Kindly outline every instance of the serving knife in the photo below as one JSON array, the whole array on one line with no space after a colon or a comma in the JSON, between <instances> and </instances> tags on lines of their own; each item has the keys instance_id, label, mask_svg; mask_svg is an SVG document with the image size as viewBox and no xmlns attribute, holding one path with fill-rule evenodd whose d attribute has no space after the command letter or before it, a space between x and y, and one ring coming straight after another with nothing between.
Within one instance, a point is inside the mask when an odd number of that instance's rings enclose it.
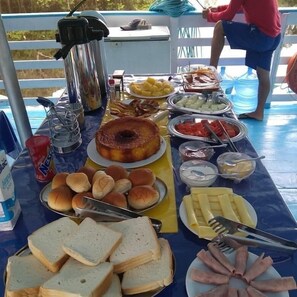
<instances>
[{"instance_id":1,"label":"serving knife","mask_svg":"<svg viewBox=\"0 0 297 297\"><path fill-rule=\"evenodd\" d=\"M117 207L112 205L90 197L84 195L84 207L79 210L80 217L92 216L96 218L96 215L102 216L106 218L105 221L119 221L133 218L142 217L143 215L124 208ZM162 226L162 222L158 219L150 218L150 219L155 230L158 234L160 231Z\"/></svg>"}]
</instances>

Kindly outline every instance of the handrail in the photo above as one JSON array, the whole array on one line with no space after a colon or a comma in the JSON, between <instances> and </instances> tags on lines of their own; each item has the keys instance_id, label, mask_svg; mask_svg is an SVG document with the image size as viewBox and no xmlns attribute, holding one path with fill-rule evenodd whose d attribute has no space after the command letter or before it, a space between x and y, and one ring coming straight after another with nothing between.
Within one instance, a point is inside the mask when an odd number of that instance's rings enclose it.
<instances>
[{"instance_id":1,"label":"handrail","mask_svg":"<svg viewBox=\"0 0 297 297\"><path fill-rule=\"evenodd\" d=\"M177 18L170 17L166 15L154 12L142 11L126 11L122 12L108 11L101 12L106 20L109 27L115 27L127 23L133 18L141 17L146 19L154 25L168 26L171 32L170 39L170 61L171 59L170 71L175 72L178 67L196 63L203 64L208 64L210 51L209 48L212 37L211 31L215 23L209 23L201 17L201 12L197 11L189 12ZM292 48L285 48L282 43L274 53L271 75L271 81L275 87L280 86L284 82L287 62L291 55L296 51L297 39L297 35L285 34L287 26L293 25L297 24L297 8L280 8L283 24L283 44L293 44ZM67 14L67 12L56 12L54 13L42 13L38 14L34 13L24 14L2 14L4 25L7 32L22 30L56 30L57 21ZM17 70L38 69L63 69L63 62L52 59L39 59L41 60L19 61L14 61ZM33 41L13 41L9 42L11 50L41 49L52 49L59 46L54 40L35 40ZM65 77L42 80L38 78L30 79L23 79L19 80L21 88L45 88L49 86L60 88L65 82ZM231 66L244 66L244 52L235 50L229 51L227 42L220 60L220 65ZM279 93L274 90L268 101L277 100L296 100L295 94L291 92L283 92ZM186 48L198 48L197 52L200 56L190 56L186 57L179 56L181 47ZM181 30L189 30L193 28L196 30L197 36L180 36ZM4 87L3 82L0 81L0 90ZM243 17L239 14L238 19ZM142 73L146 73L145 68ZM205 35L204 31L209 33Z\"/></svg>"}]
</instances>

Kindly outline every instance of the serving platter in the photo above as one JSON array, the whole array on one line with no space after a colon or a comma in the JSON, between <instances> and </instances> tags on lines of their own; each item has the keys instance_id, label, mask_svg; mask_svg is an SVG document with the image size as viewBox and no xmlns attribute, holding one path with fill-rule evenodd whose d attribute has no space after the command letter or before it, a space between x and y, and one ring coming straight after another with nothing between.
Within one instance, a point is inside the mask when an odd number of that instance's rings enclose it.
<instances>
[{"instance_id":1,"label":"serving platter","mask_svg":"<svg viewBox=\"0 0 297 297\"><path fill-rule=\"evenodd\" d=\"M206 292L216 287L215 285L206 284L194 281L191 278L191 269L198 269L202 271L210 271L208 267L203 264L197 256L190 265L187 271L185 282L186 286L186 289L188 297L195 297L202 293ZM259 276L255 280L277 279L281 277L280 275L272 265L267 271ZM245 283L238 278L232 277L229 282L230 287L243 288L248 287ZM270 297L289 297L288 291L284 291L282 292L275 292L273 293L269 292L265 292L265 296ZM249 252L247 264L247 268L251 266L258 256L254 254ZM225 254L231 263L235 263L235 252L229 254Z\"/></svg>"},{"instance_id":2,"label":"serving platter","mask_svg":"<svg viewBox=\"0 0 297 297\"><path fill-rule=\"evenodd\" d=\"M142 99L157 99L166 98L178 92L179 90L179 88L178 87L174 87L174 90L168 94L159 96L145 96L137 94L130 90L129 86L126 87L126 92L130 95L134 97L136 97Z\"/></svg>"},{"instance_id":3,"label":"serving platter","mask_svg":"<svg viewBox=\"0 0 297 297\"><path fill-rule=\"evenodd\" d=\"M48 183L41 191L39 197L42 204L48 209L60 215L65 216L72 218L79 218L79 215L74 212L76 211L73 210L65 212L55 210L51 208L48 204L48 195L51 190L51 183ZM134 211L135 212L140 214L157 206L164 200L167 195L168 190L166 185L161 179L157 177L154 186L159 193L159 200L153 205L147 208L139 210L129 209ZM108 217L101 216L97 215L99 216L96 216L96 221L108 221Z\"/></svg>"},{"instance_id":4,"label":"serving platter","mask_svg":"<svg viewBox=\"0 0 297 297\"><path fill-rule=\"evenodd\" d=\"M197 232L192 228L188 222L186 209L184 203L185 202L181 202L179 209L179 215L182 222L189 231L198 236ZM243 198L246 205L247 210L256 226L258 221L257 214L254 208L253 207L248 201Z\"/></svg>"},{"instance_id":5,"label":"serving platter","mask_svg":"<svg viewBox=\"0 0 297 297\"><path fill-rule=\"evenodd\" d=\"M161 136L161 141L160 148L155 154L146 159L139 161L127 163L120 162L109 160L103 157L97 152L95 139L91 139L93 140L88 144L87 149L87 154L90 159L95 163L101 166L106 167L110 166L111 165L119 165L127 169L142 167L152 163L156 161L160 158L162 157L166 150L166 143L165 139Z\"/></svg>"},{"instance_id":6,"label":"serving platter","mask_svg":"<svg viewBox=\"0 0 297 297\"><path fill-rule=\"evenodd\" d=\"M225 122L233 127L237 131L237 135L229 138L234 142L238 141L246 137L248 131L245 125L241 122L237 120L231 118L216 116L197 114L193 115L184 115L178 116L170 120L168 124L168 130L171 135L190 140L198 140L207 142L212 143L218 143L213 138L186 134L181 133L176 129L176 125L183 123L199 123L204 120L207 120L208 122L217 121ZM229 143L227 139L221 138L222 142Z\"/></svg>"},{"instance_id":7,"label":"serving platter","mask_svg":"<svg viewBox=\"0 0 297 297\"><path fill-rule=\"evenodd\" d=\"M229 111L232 107L231 103L228 99L221 96L218 98L216 103L212 103L211 100L207 100L202 93L192 92L182 93L174 94L168 97L167 101L169 106L174 109L180 112L188 113L195 113L215 115L219 115ZM184 107L179 104L184 100L191 100L191 98L194 98L194 102L199 102L200 101L204 102L203 105L198 104L197 108L194 108L195 104L191 107ZM212 109L211 110L212 106L218 108L216 109ZM209 106L209 108L205 108L204 105ZM195 96L199 96L196 99Z\"/></svg>"},{"instance_id":8,"label":"serving platter","mask_svg":"<svg viewBox=\"0 0 297 297\"><path fill-rule=\"evenodd\" d=\"M130 295L123 295L123 297L154 297L156 296L167 287L160 287L160 288L150 291L143 293L136 294ZM31 252L28 246L29 245L26 245L23 247L15 253L15 256L26 256L31 254ZM172 251L172 269L173 277L174 277L176 270L176 260L174 255ZM6 276L7 278L6 269L3 274L3 277L4 287L6 283Z\"/></svg>"}]
</instances>

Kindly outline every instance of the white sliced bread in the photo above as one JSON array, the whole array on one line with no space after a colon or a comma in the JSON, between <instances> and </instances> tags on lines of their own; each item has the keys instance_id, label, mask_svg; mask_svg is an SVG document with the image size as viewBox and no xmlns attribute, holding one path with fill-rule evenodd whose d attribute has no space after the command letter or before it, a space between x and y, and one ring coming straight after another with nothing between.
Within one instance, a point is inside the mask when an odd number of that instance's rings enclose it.
<instances>
[{"instance_id":1,"label":"white sliced bread","mask_svg":"<svg viewBox=\"0 0 297 297\"><path fill-rule=\"evenodd\" d=\"M90 218L85 218L80 224L76 232L65 240L63 246L63 250L70 256L80 262L86 265L93 266L106 261L110 255L120 243L122 239L122 234L100 224Z\"/></svg>"},{"instance_id":2,"label":"white sliced bread","mask_svg":"<svg viewBox=\"0 0 297 297\"><path fill-rule=\"evenodd\" d=\"M112 282L110 286L106 292L102 297L122 297L121 283L118 275L117 274L113 274Z\"/></svg>"},{"instance_id":3,"label":"white sliced bread","mask_svg":"<svg viewBox=\"0 0 297 297\"><path fill-rule=\"evenodd\" d=\"M70 257L58 273L57 273L50 279L41 286L40 291L42 297L55 297L59 296L68 297L83 297L102 296L107 291L111 284L113 275L113 267L111 263L107 262L102 263L96 266L87 266Z\"/></svg>"},{"instance_id":4,"label":"white sliced bread","mask_svg":"<svg viewBox=\"0 0 297 297\"><path fill-rule=\"evenodd\" d=\"M161 255L161 251L159 242L155 231L149 218L145 216L127 220L126 220L109 225L110 228L123 234L122 241L112 254L110 256L110 261L114 266L114 271L117 273L121 273L133 268L137 266L148 262L154 260L159 259Z\"/></svg>"},{"instance_id":5,"label":"white sliced bread","mask_svg":"<svg viewBox=\"0 0 297 297\"><path fill-rule=\"evenodd\" d=\"M9 257L7 265L6 283L5 294L6 297L16 297L35 296L39 296L39 292L40 286L54 275L54 273L50 271L38 260L31 254L26 256L13 256Z\"/></svg>"},{"instance_id":6,"label":"white sliced bread","mask_svg":"<svg viewBox=\"0 0 297 297\"><path fill-rule=\"evenodd\" d=\"M28 236L28 244L29 248L33 255L47 267L50 271L55 272L59 271L60 269L69 257L64 251L62 247L64 241L67 237L71 235L77 230L78 226L74 221L67 217L63 217L46 225L40 228Z\"/></svg>"},{"instance_id":7,"label":"white sliced bread","mask_svg":"<svg viewBox=\"0 0 297 297\"><path fill-rule=\"evenodd\" d=\"M123 274L122 285L122 290L125 295L137 294L154 290L162 287L167 286L172 283L173 279L173 269L172 252L169 244L166 239L160 238L159 240L161 248L161 258L139 266L127 271Z\"/></svg>"}]
</instances>

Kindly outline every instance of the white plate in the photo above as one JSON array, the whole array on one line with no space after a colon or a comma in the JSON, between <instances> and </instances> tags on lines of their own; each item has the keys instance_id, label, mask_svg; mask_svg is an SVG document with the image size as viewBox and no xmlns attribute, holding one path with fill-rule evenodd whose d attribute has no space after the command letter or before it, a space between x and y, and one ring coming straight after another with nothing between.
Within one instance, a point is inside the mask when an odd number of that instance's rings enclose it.
<instances>
[{"instance_id":1,"label":"white plate","mask_svg":"<svg viewBox=\"0 0 297 297\"><path fill-rule=\"evenodd\" d=\"M179 89L178 87L175 87L173 91L171 93L161 96L154 97L150 96L144 96L137 94L133 93L130 89L128 85L126 88L126 92L132 96L143 99L155 99L166 98L176 93Z\"/></svg>"},{"instance_id":2,"label":"white plate","mask_svg":"<svg viewBox=\"0 0 297 297\"><path fill-rule=\"evenodd\" d=\"M145 166L154 162L160 158L162 157L166 150L166 143L165 139L161 136L161 143L159 151L157 152L153 155L146 159L139 161L128 163L126 163L114 161L109 160L103 157L97 152L96 147L95 139L94 139L88 144L87 148L87 152L88 156L91 160L97 164L102 166L107 167L111 165L120 165L128 169L136 168Z\"/></svg>"},{"instance_id":3,"label":"white plate","mask_svg":"<svg viewBox=\"0 0 297 297\"><path fill-rule=\"evenodd\" d=\"M179 215L181 220L186 227L193 233L198 236L198 235L194 229L190 227L188 223L186 210L183 201L182 201L179 208ZM252 219L255 223L255 227L257 224L257 215L255 210L251 204L243 198L246 204L247 209Z\"/></svg>"},{"instance_id":4,"label":"white plate","mask_svg":"<svg viewBox=\"0 0 297 297\"><path fill-rule=\"evenodd\" d=\"M193 281L190 276L191 270L194 268L204 271L210 271L208 267L206 267L197 257L190 265L187 272L185 281L186 285L186 289L188 297L195 297L199 294L207 291L215 287L215 285L204 284L199 282ZM260 280L280 278L280 274L276 271L274 267L271 266L266 272L256 278L256 280ZM240 288L245 288L246 284L238 278L231 278L229 283L231 287ZM270 297L289 297L288 291L279 292L273 293L265 292L265 296ZM258 256L250 252L247 263L247 267L250 267L255 260ZM235 257L235 252L226 255L233 264Z\"/></svg>"}]
</instances>

